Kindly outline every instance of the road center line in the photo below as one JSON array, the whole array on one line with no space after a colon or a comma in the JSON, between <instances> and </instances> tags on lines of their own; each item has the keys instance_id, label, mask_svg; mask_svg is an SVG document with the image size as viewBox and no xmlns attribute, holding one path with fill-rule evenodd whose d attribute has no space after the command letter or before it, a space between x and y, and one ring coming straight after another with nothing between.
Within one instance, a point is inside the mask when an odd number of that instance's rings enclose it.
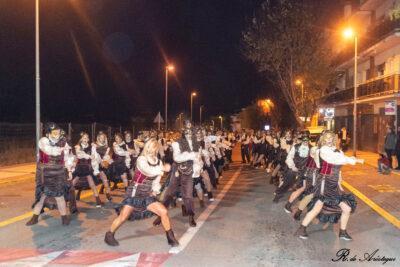
<instances>
[{"instance_id":1,"label":"road center line","mask_svg":"<svg viewBox=\"0 0 400 267\"><path fill-rule=\"evenodd\" d=\"M176 254L184 250L202 226L224 197L236 180L240 174L242 170L242 165L235 173L234 173L232 177L223 188L223 190L219 193L215 199L215 201L208 205L206 209L201 213L196 222L198 226L194 227L189 227L188 229L182 236L179 240L180 245L178 247L174 247L169 250L169 253Z\"/></svg>"}]
</instances>

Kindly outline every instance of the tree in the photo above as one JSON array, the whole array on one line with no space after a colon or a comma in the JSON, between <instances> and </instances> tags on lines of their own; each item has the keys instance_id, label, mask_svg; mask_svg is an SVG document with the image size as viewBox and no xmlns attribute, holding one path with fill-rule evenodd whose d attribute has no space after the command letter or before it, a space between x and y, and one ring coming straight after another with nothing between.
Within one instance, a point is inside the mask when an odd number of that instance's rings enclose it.
<instances>
[{"instance_id":1,"label":"tree","mask_svg":"<svg viewBox=\"0 0 400 267\"><path fill-rule=\"evenodd\" d=\"M265 73L278 90L282 93L290 109L296 117L297 122L301 124L299 116L308 117L314 113L317 107L317 102L328 85L333 71L330 63L331 55L327 40L327 32L322 28L316 26L318 9L306 1L290 0L269 0L263 3L249 26L243 34L244 54L249 60L256 64L259 71ZM300 88L293 83L299 78L303 81L306 96L302 100Z\"/></svg>"}]
</instances>

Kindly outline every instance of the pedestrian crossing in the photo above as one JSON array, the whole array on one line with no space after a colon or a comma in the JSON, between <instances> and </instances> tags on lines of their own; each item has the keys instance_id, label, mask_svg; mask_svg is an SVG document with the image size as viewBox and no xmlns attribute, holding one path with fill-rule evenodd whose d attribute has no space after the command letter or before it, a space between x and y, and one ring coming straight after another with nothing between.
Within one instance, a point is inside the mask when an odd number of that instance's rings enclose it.
<instances>
[{"instance_id":1,"label":"pedestrian crossing","mask_svg":"<svg viewBox=\"0 0 400 267\"><path fill-rule=\"evenodd\" d=\"M157 267L162 265L172 254L168 253L153 253L149 252L129 253L120 252L100 251L76 250L51 251L47 250L24 249L0 249L0 267L34 267L69 266L79 266L102 267L110 266L115 267L129 266L136 267Z\"/></svg>"}]
</instances>

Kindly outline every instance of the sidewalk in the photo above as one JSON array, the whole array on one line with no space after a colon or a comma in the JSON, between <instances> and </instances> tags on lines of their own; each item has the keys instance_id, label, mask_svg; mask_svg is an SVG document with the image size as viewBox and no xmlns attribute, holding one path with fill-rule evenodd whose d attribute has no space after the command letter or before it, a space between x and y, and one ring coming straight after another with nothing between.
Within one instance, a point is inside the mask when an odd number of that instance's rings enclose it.
<instances>
[{"instance_id":1,"label":"sidewalk","mask_svg":"<svg viewBox=\"0 0 400 267\"><path fill-rule=\"evenodd\" d=\"M12 183L29 179L34 178L36 169L36 164L34 163L30 163L26 164L20 164L11 166L3 167L0 168L0 185Z\"/></svg>"},{"instance_id":2,"label":"sidewalk","mask_svg":"<svg viewBox=\"0 0 400 267\"><path fill-rule=\"evenodd\" d=\"M394 225L400 229L400 172L393 171L390 175L383 175L378 173L376 163L379 155L375 153L362 151L357 151L357 157L365 160L365 164L363 165L358 164L355 166L346 165L343 169L343 186L352 192L379 214ZM346 155L353 155L350 150ZM396 163L393 164L397 167Z\"/></svg>"}]
</instances>

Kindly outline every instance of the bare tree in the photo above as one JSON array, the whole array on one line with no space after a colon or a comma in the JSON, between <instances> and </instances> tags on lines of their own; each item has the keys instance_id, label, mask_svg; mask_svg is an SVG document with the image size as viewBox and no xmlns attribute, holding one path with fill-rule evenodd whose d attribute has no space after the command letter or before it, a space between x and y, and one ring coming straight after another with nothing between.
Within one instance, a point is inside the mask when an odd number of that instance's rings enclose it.
<instances>
[{"instance_id":1,"label":"bare tree","mask_svg":"<svg viewBox=\"0 0 400 267\"><path fill-rule=\"evenodd\" d=\"M256 64L259 71L265 73L275 86L276 90L280 90L296 118L298 123L302 124L298 116L308 117L315 112L317 105L316 100L321 97L328 84L333 72L330 64L331 54L327 40L327 32L322 27L316 27L318 9L304 1L282 0L271 0L263 3L247 29L243 34L244 54L247 58ZM301 79L304 85L305 93L303 99L300 87L295 85L295 79Z\"/></svg>"}]
</instances>

